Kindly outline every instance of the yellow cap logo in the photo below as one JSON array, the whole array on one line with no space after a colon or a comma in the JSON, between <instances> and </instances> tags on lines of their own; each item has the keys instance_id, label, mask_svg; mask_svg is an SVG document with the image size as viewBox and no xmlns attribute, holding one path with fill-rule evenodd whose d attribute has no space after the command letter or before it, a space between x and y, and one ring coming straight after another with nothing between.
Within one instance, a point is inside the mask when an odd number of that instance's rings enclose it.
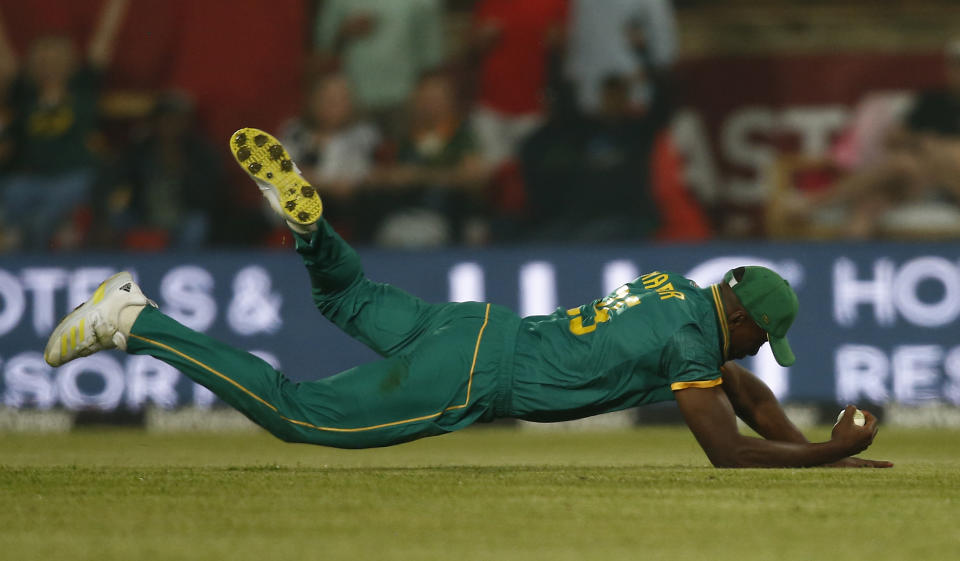
<instances>
[{"instance_id":1,"label":"yellow cap logo","mask_svg":"<svg viewBox=\"0 0 960 561\"><path fill-rule=\"evenodd\" d=\"M769 324L770 322L768 315L764 313L762 316L762 320L765 324Z\"/></svg>"}]
</instances>

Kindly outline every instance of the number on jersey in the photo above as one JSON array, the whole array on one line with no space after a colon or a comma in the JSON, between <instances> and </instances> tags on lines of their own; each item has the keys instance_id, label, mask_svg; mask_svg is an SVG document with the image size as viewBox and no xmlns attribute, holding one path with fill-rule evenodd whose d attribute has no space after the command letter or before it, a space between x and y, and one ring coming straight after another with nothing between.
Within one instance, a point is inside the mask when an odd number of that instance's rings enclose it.
<instances>
[{"instance_id":1,"label":"number on jersey","mask_svg":"<svg viewBox=\"0 0 960 561\"><path fill-rule=\"evenodd\" d=\"M598 324L606 322L611 318L611 314L618 314L624 310L640 303L640 299L637 295L629 294L629 285L622 285L614 293L595 304L593 308L593 318L586 318L586 324L580 308L573 308L566 311L571 318L569 324L570 331L576 335L580 335L592 332L596 329Z\"/></svg>"}]
</instances>

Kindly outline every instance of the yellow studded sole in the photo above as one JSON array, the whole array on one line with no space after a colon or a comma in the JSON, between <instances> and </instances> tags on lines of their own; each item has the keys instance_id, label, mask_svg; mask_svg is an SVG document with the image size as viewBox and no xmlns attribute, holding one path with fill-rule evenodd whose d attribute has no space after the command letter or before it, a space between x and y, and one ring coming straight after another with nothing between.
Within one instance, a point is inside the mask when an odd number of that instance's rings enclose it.
<instances>
[{"instance_id":1,"label":"yellow studded sole","mask_svg":"<svg viewBox=\"0 0 960 561\"><path fill-rule=\"evenodd\" d=\"M322 216L322 202L314 187L298 173L288 153L279 141L270 134L256 128L241 128L230 137L230 150L238 164L250 175L267 183L274 187L283 211L291 222L305 226L315 222Z\"/></svg>"}]
</instances>

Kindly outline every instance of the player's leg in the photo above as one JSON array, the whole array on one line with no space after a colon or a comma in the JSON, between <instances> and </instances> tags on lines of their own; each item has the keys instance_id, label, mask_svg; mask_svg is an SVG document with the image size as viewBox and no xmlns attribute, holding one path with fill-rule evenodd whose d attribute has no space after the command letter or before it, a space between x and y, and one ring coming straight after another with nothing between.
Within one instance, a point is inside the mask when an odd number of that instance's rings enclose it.
<instances>
[{"instance_id":1,"label":"player's leg","mask_svg":"<svg viewBox=\"0 0 960 561\"><path fill-rule=\"evenodd\" d=\"M446 409L463 400L469 380L469 357L464 354L416 353L396 356L354 368L331 377L309 382L294 382L257 357L187 328L155 309L147 307L138 317L127 338L126 351L153 356L175 367L194 381L210 389L221 399L282 440L345 448L363 448L392 445L428 436L442 434L469 424L472 420L463 421L463 416L441 419ZM478 319L469 329L479 331L480 324Z\"/></svg>"},{"instance_id":2,"label":"player's leg","mask_svg":"<svg viewBox=\"0 0 960 561\"><path fill-rule=\"evenodd\" d=\"M58 324L45 348L45 358L53 367L108 348L119 348L131 353L151 355L172 365L279 438L293 442L303 442L347 448L385 446L455 430L469 424L485 414L484 389L473 381L473 368L488 315L481 308L466 314L425 352L398 356L368 364L326 379L304 383L294 383L259 358L190 329L161 313L143 294L128 273L120 273L103 282L91 298ZM474 399L469 397L473 385Z\"/></svg>"},{"instance_id":3,"label":"player's leg","mask_svg":"<svg viewBox=\"0 0 960 561\"><path fill-rule=\"evenodd\" d=\"M296 247L309 273L315 304L326 317L352 337L362 342L383 356L391 356L412 350L442 312L451 308L450 304L432 305L394 286L372 282L364 276L359 256L332 228L322 217L322 204L319 196L303 177L285 149L272 135L258 129L246 128L238 131L231 137L230 146L236 160L254 180L271 206L288 224L295 233Z\"/></svg>"},{"instance_id":4,"label":"player's leg","mask_svg":"<svg viewBox=\"0 0 960 561\"><path fill-rule=\"evenodd\" d=\"M359 258L351 247L342 240L326 221L322 219L315 224L319 227L309 238L297 236L296 247L309 273L314 303L324 316L350 336L360 341L382 356L389 356L412 351L419 343L422 336L432 330L439 317L446 311L450 311L456 304L430 304L393 285L371 281L362 272Z\"/></svg>"},{"instance_id":5,"label":"player's leg","mask_svg":"<svg viewBox=\"0 0 960 561\"><path fill-rule=\"evenodd\" d=\"M230 347L189 329L157 311L153 302L146 298L128 272L122 272L104 280L88 301L79 306L59 323L48 340L44 353L45 360L54 367L101 350L116 348L139 354L151 354L178 368L192 379L214 391L223 400L283 439L275 430L282 427L277 416L278 408L268 403L267 398L277 402L276 396L289 382L257 357Z\"/></svg>"}]
</instances>

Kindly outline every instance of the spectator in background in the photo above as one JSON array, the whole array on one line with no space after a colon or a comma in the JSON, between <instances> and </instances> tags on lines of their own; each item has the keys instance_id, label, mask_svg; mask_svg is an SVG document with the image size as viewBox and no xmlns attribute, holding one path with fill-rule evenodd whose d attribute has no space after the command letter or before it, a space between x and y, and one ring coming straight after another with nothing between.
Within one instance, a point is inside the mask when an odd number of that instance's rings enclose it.
<instances>
[{"instance_id":1,"label":"spectator in background","mask_svg":"<svg viewBox=\"0 0 960 561\"><path fill-rule=\"evenodd\" d=\"M570 205L577 205L590 196L584 192L587 182L582 155L584 140L588 126L587 119L579 109L572 87L559 76L553 75L545 97L547 113L545 121L520 145L519 156L526 196L526 223L510 230L519 229L518 236L535 241L548 241L554 230L561 229L561 223L577 210Z\"/></svg>"},{"instance_id":2,"label":"spectator in background","mask_svg":"<svg viewBox=\"0 0 960 561\"><path fill-rule=\"evenodd\" d=\"M489 167L479 154L474 136L467 119L459 107L453 84L445 74L434 72L422 77L414 93L410 110L412 125L399 144L396 163L377 172L371 181L377 186L359 206L358 212L364 212L368 230L379 245L406 247L433 247L454 243L481 244L487 237L482 219L484 188L489 177Z\"/></svg>"},{"instance_id":3,"label":"spectator in background","mask_svg":"<svg viewBox=\"0 0 960 561\"><path fill-rule=\"evenodd\" d=\"M946 87L920 92L902 123L895 124L885 132L880 156L839 181L828 190L794 198L788 213L792 220L810 221L815 213L843 209L845 213L843 236L854 239L867 239L879 236L887 226L905 234L914 229L919 235L926 231L960 231L960 148L960 39L948 45L945 54ZM919 216L912 216L909 206L919 211Z\"/></svg>"},{"instance_id":4,"label":"spectator in background","mask_svg":"<svg viewBox=\"0 0 960 561\"><path fill-rule=\"evenodd\" d=\"M49 35L33 40L21 69L0 22L0 75L0 83L9 83L8 105L13 117L4 133L0 152L5 158L6 174L0 182L0 202L6 248L24 247L36 250L47 248L65 217L77 206L88 201L98 165L95 144L97 139L98 103L102 76L113 55L115 37L127 6L127 0L107 0L83 62L79 62L72 39L62 35Z\"/></svg>"},{"instance_id":5,"label":"spectator in background","mask_svg":"<svg viewBox=\"0 0 960 561\"><path fill-rule=\"evenodd\" d=\"M380 132L373 124L357 118L354 109L352 87L344 74L336 73L320 77L311 84L302 115L286 124L281 135L281 140L307 180L316 185L324 197L326 207L349 207L372 172L381 138ZM348 238L352 236L354 228L349 224L338 224L338 229ZM352 210L330 213L331 216L352 215Z\"/></svg>"},{"instance_id":6,"label":"spectator in background","mask_svg":"<svg viewBox=\"0 0 960 561\"><path fill-rule=\"evenodd\" d=\"M108 223L122 236L118 241L122 246L158 248L170 246L178 248L198 248L208 242L213 204L219 190L223 188L223 172L218 151L197 131L193 102L186 94L171 92L160 97L152 114L146 136L132 144L117 164L105 206L108 213Z\"/></svg>"},{"instance_id":7,"label":"spectator in background","mask_svg":"<svg viewBox=\"0 0 960 561\"><path fill-rule=\"evenodd\" d=\"M599 110L604 80L611 76L622 76L628 79L631 103L649 105L652 81L643 74L653 72L664 74L675 62L677 46L675 17L669 0L572 0L572 5L568 47L567 70L577 89L579 104L584 111L593 112Z\"/></svg>"},{"instance_id":8,"label":"spectator in background","mask_svg":"<svg viewBox=\"0 0 960 561\"><path fill-rule=\"evenodd\" d=\"M549 242L563 241L600 242L632 241L651 237L660 225L659 211L652 192L651 157L657 137L669 120L671 96L666 82L655 83L652 104L640 112L636 111L630 97L630 81L626 78L613 75L604 80L599 109L595 115L585 115L578 108L568 84L559 80L552 86L551 118L522 146L521 161L528 195L529 219L526 236L532 241Z\"/></svg>"},{"instance_id":9,"label":"spectator in background","mask_svg":"<svg viewBox=\"0 0 960 561\"><path fill-rule=\"evenodd\" d=\"M561 46L566 17L567 0L481 0L474 7L470 46L473 53L481 57L477 101L473 114L473 124L482 153L489 163L494 166L514 155L519 142L537 127L542 120L544 91L549 56Z\"/></svg>"},{"instance_id":10,"label":"spectator in background","mask_svg":"<svg viewBox=\"0 0 960 561\"><path fill-rule=\"evenodd\" d=\"M354 86L360 107L366 116L371 116L390 137L395 137L403 129L405 104L413 90L419 75L440 65L444 58L442 15L440 0L326 0L318 14L316 24L316 47L324 56L341 59L344 70Z\"/></svg>"}]
</instances>

